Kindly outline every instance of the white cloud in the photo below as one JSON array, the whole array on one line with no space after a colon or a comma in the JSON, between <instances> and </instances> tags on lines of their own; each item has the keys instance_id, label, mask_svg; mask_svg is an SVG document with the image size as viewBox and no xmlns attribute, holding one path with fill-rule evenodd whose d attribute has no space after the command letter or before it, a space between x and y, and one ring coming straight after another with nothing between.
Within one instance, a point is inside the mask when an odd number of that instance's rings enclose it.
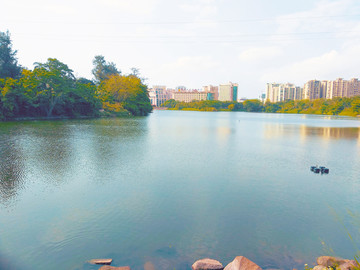
<instances>
[{"instance_id":1,"label":"white cloud","mask_svg":"<svg viewBox=\"0 0 360 270\"><path fill-rule=\"evenodd\" d=\"M242 52L238 55L239 60L248 62L270 60L282 54L282 49L279 47L272 46L270 47L265 47L251 48L246 50Z\"/></svg>"},{"instance_id":2,"label":"white cloud","mask_svg":"<svg viewBox=\"0 0 360 270\"><path fill-rule=\"evenodd\" d=\"M287 81L294 82L301 85L309 80L313 79L326 80L326 79L331 80L335 79L339 77L343 77L346 79L350 79L350 77L359 77L360 73L359 67L360 49L360 45L350 47L346 47L339 51L333 50L327 52L319 56L306 59L271 71L266 73L262 76L262 80L267 82L274 81L283 82Z\"/></svg>"}]
</instances>

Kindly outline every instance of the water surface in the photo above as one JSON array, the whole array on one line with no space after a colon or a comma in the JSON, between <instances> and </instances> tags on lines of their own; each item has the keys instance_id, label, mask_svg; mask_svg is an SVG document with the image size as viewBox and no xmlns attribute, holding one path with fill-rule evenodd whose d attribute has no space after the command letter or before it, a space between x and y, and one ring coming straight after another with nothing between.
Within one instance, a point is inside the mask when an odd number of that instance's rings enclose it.
<instances>
[{"instance_id":1,"label":"water surface","mask_svg":"<svg viewBox=\"0 0 360 270\"><path fill-rule=\"evenodd\" d=\"M207 112L156 111L146 118L13 122L0 123L0 269L99 269L86 263L88 259L107 257L114 258L113 266L131 265L132 269L143 269L143 265L150 261L158 269L188 269L195 260L205 257L217 259L226 264L238 255L246 256L265 268L292 269L315 261L315 257L334 249L336 255L351 258L356 252L352 242L359 243L359 224L346 211L360 212L360 121L355 118L321 116L219 112ZM310 172L310 165L323 165L330 168L330 175L317 175ZM353 235L353 242L348 238L345 228Z\"/></svg>"}]
</instances>

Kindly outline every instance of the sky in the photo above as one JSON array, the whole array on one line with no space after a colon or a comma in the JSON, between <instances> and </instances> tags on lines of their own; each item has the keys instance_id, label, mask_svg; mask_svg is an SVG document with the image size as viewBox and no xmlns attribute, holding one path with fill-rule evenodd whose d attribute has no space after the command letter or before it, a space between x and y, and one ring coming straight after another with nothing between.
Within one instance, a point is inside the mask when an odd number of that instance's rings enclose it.
<instances>
[{"instance_id":1,"label":"sky","mask_svg":"<svg viewBox=\"0 0 360 270\"><path fill-rule=\"evenodd\" d=\"M266 83L273 82L283 83L290 82L302 87L310 79L326 80L360 78L360 0L354 0L204 0L31 0L1 1L0 32L10 31L13 47L17 52L18 62L26 68L33 69L35 62L45 62L49 58L56 58L69 66L76 76L92 79L92 61L96 55L103 55L107 61L114 62L123 74L130 73L132 67L138 68L147 85L164 85L170 88L182 85L190 89L200 89L207 84L217 85L230 82L239 83L239 97L256 98L266 89Z\"/></svg>"}]
</instances>

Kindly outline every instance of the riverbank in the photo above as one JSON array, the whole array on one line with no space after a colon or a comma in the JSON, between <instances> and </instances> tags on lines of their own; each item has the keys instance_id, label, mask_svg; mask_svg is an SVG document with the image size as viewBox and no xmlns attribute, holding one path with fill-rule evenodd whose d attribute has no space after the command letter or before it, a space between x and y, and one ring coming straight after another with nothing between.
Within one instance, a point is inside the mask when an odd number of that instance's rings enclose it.
<instances>
[{"instance_id":1,"label":"riverbank","mask_svg":"<svg viewBox=\"0 0 360 270\"><path fill-rule=\"evenodd\" d=\"M360 117L360 96L350 98L336 98L329 100L325 99L309 100L291 100L283 102L271 103L269 102L263 103L259 100L255 99L246 100L243 102L210 100L186 102L181 102L173 100L169 100L164 103L162 107L166 107L170 110L180 110L203 111L233 111L254 112L277 113L302 114L331 115L335 115L356 117Z\"/></svg>"},{"instance_id":2,"label":"riverbank","mask_svg":"<svg viewBox=\"0 0 360 270\"><path fill-rule=\"evenodd\" d=\"M224 267L222 263L217 260L208 258L201 259L194 262L191 267L192 270L264 270L254 262L243 256L236 256L233 261L229 263ZM303 265L305 270L327 270L331 269L346 270L356 270L360 269L360 264L355 260L351 260L328 256L322 256L317 258L316 263L311 267L307 264ZM94 259L89 261L90 264L94 264L103 265L98 270L131 270L131 266L110 266L112 259ZM155 270L156 268L152 262L149 261L144 264L144 270ZM267 270L281 270L279 269L264 269ZM296 270L295 268L292 270Z\"/></svg>"}]
</instances>

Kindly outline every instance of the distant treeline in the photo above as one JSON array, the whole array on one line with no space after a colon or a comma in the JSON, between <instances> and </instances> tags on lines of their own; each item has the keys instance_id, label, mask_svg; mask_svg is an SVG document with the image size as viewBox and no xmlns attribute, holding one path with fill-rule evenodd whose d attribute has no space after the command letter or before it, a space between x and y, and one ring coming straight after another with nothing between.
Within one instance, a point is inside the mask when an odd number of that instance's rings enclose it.
<instances>
[{"instance_id":1,"label":"distant treeline","mask_svg":"<svg viewBox=\"0 0 360 270\"><path fill-rule=\"evenodd\" d=\"M319 99L315 100L302 100L294 101L292 100L284 102L273 103L267 102L264 104L259 100L255 99L247 100L243 102L228 102L205 100L207 101L193 101L188 103L176 101L173 99L166 101L162 106L172 110L186 110L209 111L234 111L255 112L278 113L314 114L336 115L353 116L360 115L360 96L357 97L349 98Z\"/></svg>"},{"instance_id":2,"label":"distant treeline","mask_svg":"<svg viewBox=\"0 0 360 270\"><path fill-rule=\"evenodd\" d=\"M148 96L147 87L140 77L137 69L132 69L132 74L122 75L114 63L105 61L104 57L100 55L95 57L93 61L93 70L94 80L83 78L76 78L71 69L65 64L54 58L50 58L44 63L34 63L34 69L32 70L23 67L18 64L16 56L17 51L13 51L9 32L0 32L0 120L7 120L32 117L36 118L67 117L94 117L104 115L146 115L153 110Z\"/></svg>"}]
</instances>

